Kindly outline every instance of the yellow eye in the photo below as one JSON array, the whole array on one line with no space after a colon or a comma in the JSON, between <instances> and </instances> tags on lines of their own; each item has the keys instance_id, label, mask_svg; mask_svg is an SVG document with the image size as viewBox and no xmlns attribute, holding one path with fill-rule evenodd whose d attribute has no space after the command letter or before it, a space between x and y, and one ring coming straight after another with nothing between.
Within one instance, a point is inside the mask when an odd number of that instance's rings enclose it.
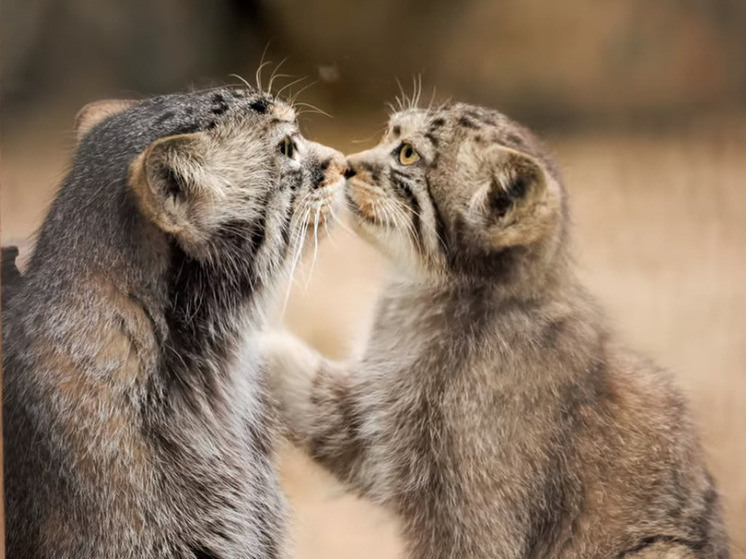
<instances>
[{"instance_id":1,"label":"yellow eye","mask_svg":"<svg viewBox=\"0 0 746 559\"><path fill-rule=\"evenodd\" d=\"M281 141L279 145L279 149L280 153L290 158L293 158L295 150L295 144L291 137L287 136Z\"/></svg>"},{"instance_id":2,"label":"yellow eye","mask_svg":"<svg viewBox=\"0 0 746 559\"><path fill-rule=\"evenodd\" d=\"M420 156L411 144L403 143L400 149L398 154L399 162L403 165L411 165L415 163L420 160Z\"/></svg>"}]
</instances>

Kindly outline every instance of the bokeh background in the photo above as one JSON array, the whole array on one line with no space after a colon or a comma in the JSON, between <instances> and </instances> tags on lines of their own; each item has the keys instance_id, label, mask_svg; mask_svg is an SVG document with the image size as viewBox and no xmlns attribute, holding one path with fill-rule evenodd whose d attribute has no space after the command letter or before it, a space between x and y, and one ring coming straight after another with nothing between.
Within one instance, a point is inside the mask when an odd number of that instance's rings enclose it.
<instances>
[{"instance_id":1,"label":"bokeh background","mask_svg":"<svg viewBox=\"0 0 746 559\"><path fill-rule=\"evenodd\" d=\"M3 243L20 242L26 254L73 151L73 116L85 103L102 98L135 97L237 81L233 73L252 80L264 52L265 77L284 59L279 72L307 79L288 88L287 93L312 84L300 97L334 116L304 115L306 134L350 153L374 144L386 118L385 105L398 91L397 78L409 89L413 76L421 76L425 93L494 106L542 133L556 154L572 196L577 260L583 277L608 310L621 337L673 371L690 398L710 464L722 490L736 558L746 556L746 118L746 3L742 0L564 0L357 0L2 0L0 19L2 58L0 144L2 158L0 227ZM312 274L308 268L299 272L286 317L288 326L330 356L343 358L365 327L388 264L366 245L339 229L323 244ZM281 454L286 489L292 502L296 558L402 558L396 523L386 512L353 497L298 452L285 448ZM296 78L278 78L278 88Z\"/></svg>"}]
</instances>

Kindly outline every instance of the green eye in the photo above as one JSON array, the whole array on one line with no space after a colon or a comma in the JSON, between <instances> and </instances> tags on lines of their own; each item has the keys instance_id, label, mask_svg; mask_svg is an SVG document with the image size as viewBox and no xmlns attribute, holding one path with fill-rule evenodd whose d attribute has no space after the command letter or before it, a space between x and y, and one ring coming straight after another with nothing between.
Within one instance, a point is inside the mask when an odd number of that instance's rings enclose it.
<instances>
[{"instance_id":1,"label":"green eye","mask_svg":"<svg viewBox=\"0 0 746 559\"><path fill-rule=\"evenodd\" d=\"M411 165L415 163L420 160L420 156L410 143L403 143L399 151L398 157L399 161L403 165Z\"/></svg>"},{"instance_id":2,"label":"green eye","mask_svg":"<svg viewBox=\"0 0 746 559\"><path fill-rule=\"evenodd\" d=\"M281 154L289 158L293 158L296 148L295 143L292 138L288 136L281 141L279 145L279 150Z\"/></svg>"}]
</instances>

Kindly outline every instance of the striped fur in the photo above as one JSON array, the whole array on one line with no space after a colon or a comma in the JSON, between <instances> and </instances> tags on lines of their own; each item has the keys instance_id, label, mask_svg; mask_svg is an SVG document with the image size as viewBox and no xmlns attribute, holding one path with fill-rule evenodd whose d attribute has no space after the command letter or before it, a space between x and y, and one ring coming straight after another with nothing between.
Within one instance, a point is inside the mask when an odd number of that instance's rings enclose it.
<instances>
[{"instance_id":1,"label":"striped fur","mask_svg":"<svg viewBox=\"0 0 746 559\"><path fill-rule=\"evenodd\" d=\"M300 137L293 109L270 95L245 88L223 88L117 104L117 111L100 104L81 113L80 141L71 167L44 222L29 268L3 314L5 477L8 557L30 559L197 559L269 559L284 556L285 507L273 459L274 423L258 355L257 337L264 327L267 306L299 253L309 227L327 212L345 165L342 155Z\"/></svg>"},{"instance_id":2,"label":"striped fur","mask_svg":"<svg viewBox=\"0 0 746 559\"><path fill-rule=\"evenodd\" d=\"M274 334L268 338L272 385L294 440L353 489L394 511L401 519L409 554L414 559L499 558L727 558L729 553L716 492L682 397L666 373L618 344L592 299L577 282L568 249L566 195L555 167L531 134L496 111L453 103L435 110L409 109L393 115L389 130L376 148L350 157L346 195L358 233L392 258L396 270L383 292L363 357L346 363L331 363L288 335ZM412 145L420 157L412 164L402 164L401 145Z\"/></svg>"}]
</instances>

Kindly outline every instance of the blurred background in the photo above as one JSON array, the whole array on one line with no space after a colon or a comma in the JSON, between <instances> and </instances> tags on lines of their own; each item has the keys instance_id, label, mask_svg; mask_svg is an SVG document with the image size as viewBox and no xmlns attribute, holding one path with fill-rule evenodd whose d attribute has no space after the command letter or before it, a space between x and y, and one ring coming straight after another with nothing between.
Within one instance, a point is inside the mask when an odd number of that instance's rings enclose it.
<instances>
[{"instance_id":1,"label":"blurred background","mask_svg":"<svg viewBox=\"0 0 746 559\"><path fill-rule=\"evenodd\" d=\"M238 81L233 73L252 81L263 55L266 77L283 60L276 89L303 76L286 94L308 87L299 97L334 116L305 115L305 134L350 153L374 145L386 119L385 103L398 94L397 78L409 89L413 76L421 76L425 99L434 87L440 100L449 97L496 107L543 134L561 164L572 199L577 259L585 281L606 306L622 338L673 371L690 398L710 464L722 490L736 557L746 556L746 204L746 3L742 0L617 0L612 2L525 0L357 0L2 0L0 17L2 64L0 111L1 181L0 231L4 244L20 242L26 254L74 149L72 127L74 115L85 103L102 98L127 98ZM364 244L339 229L323 245L312 274L307 269L298 274L285 321L294 330L329 356L344 357L365 327L388 264ZM294 509L293 534L297 558L401 558L396 522L383 511L352 497L299 453L287 448L281 453L285 484Z\"/></svg>"}]
</instances>

